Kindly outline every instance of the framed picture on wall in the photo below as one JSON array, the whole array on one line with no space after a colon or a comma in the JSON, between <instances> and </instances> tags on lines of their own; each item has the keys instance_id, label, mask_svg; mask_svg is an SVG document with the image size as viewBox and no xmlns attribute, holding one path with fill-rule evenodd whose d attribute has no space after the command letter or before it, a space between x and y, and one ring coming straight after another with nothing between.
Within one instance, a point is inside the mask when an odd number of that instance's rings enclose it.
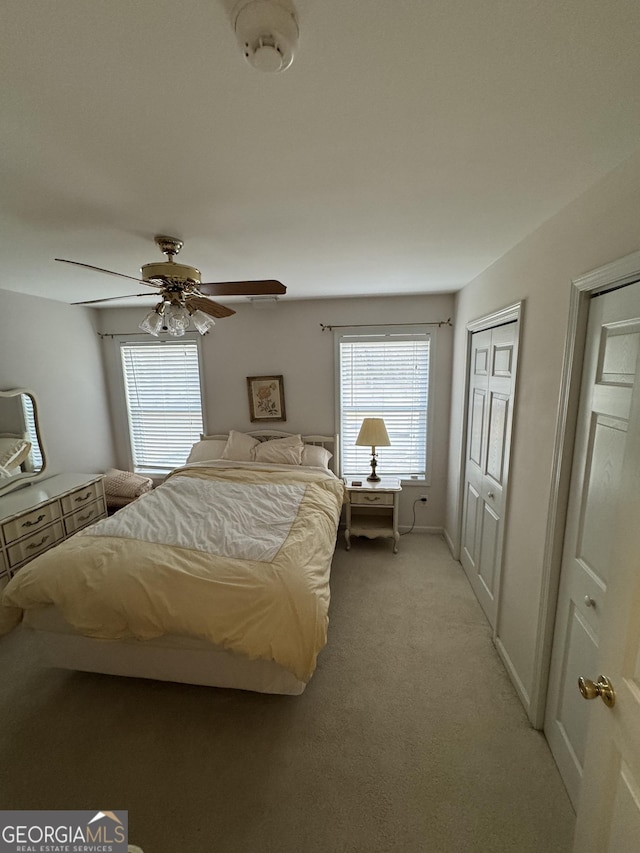
<instances>
[{"instance_id":1,"label":"framed picture on wall","mask_svg":"<svg viewBox=\"0 0 640 853\"><path fill-rule=\"evenodd\" d=\"M259 376L247 377L247 381L250 412L250 418L252 422L261 421L285 421L286 417L283 380L283 375Z\"/></svg>"}]
</instances>

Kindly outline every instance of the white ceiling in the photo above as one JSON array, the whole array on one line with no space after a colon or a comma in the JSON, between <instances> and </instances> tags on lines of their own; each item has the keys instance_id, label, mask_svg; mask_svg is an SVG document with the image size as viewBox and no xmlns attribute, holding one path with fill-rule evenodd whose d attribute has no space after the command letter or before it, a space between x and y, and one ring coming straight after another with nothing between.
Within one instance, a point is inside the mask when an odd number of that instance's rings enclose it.
<instances>
[{"instance_id":1,"label":"white ceiling","mask_svg":"<svg viewBox=\"0 0 640 853\"><path fill-rule=\"evenodd\" d=\"M176 235L186 242L179 260L200 267L205 281L276 278L287 285L289 298L458 290L541 223L627 157L640 145L640 2L626 0L296 0L300 31L299 50L289 71L264 74L248 66L237 45L230 16L235 0L3 0L0 33L1 288L69 302L141 292L135 283L54 263L53 257L69 258L136 276L141 264L163 259L153 242L154 233Z\"/></svg>"}]
</instances>

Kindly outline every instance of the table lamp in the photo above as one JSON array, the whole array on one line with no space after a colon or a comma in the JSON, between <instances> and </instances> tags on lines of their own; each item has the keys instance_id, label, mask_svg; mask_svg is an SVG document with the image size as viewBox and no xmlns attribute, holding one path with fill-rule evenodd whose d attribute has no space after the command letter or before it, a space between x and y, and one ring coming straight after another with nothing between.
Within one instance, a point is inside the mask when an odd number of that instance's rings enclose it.
<instances>
[{"instance_id":1,"label":"table lamp","mask_svg":"<svg viewBox=\"0 0 640 853\"><path fill-rule=\"evenodd\" d=\"M370 417L363 420L356 442L356 446L370 446L372 455L371 462L371 474L367 477L367 481L372 482L379 482L380 478L376 473L377 458L376 457L376 447L383 446L390 446L390 442L386 427L383 418Z\"/></svg>"}]
</instances>

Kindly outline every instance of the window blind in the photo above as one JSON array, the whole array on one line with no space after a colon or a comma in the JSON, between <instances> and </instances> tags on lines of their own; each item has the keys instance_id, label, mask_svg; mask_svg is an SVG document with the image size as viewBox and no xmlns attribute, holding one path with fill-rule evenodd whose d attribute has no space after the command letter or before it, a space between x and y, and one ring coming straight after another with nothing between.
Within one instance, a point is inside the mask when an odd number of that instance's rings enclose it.
<instances>
[{"instance_id":1,"label":"window blind","mask_svg":"<svg viewBox=\"0 0 640 853\"><path fill-rule=\"evenodd\" d=\"M193 443L198 441L203 430L198 349L196 341L166 341L147 343L121 343L121 353L133 466L135 471L167 471L185 463Z\"/></svg>"},{"instance_id":2,"label":"window blind","mask_svg":"<svg viewBox=\"0 0 640 853\"><path fill-rule=\"evenodd\" d=\"M342 472L344 476L365 475L370 471L371 448L359 447L355 444L364 417L383 417L391 444L378 449L379 473L383 476L413 477L422 478L426 476L427 425L429 378L430 337L428 333L410 335L386 334L356 336L340 334L339 339L340 383L340 425Z\"/></svg>"},{"instance_id":3,"label":"window blind","mask_svg":"<svg viewBox=\"0 0 640 853\"><path fill-rule=\"evenodd\" d=\"M42 459L41 450L38 439L32 399L27 395L23 394L21 395L23 411L27 433L31 442L31 466L35 472L41 470L43 461Z\"/></svg>"}]
</instances>

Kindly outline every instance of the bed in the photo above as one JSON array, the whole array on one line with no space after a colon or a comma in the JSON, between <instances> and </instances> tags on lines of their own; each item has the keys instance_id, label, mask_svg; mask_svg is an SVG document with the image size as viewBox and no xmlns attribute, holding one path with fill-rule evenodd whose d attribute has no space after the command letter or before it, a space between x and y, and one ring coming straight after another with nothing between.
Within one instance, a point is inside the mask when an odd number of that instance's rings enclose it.
<instances>
[{"instance_id":1,"label":"bed","mask_svg":"<svg viewBox=\"0 0 640 853\"><path fill-rule=\"evenodd\" d=\"M203 436L194 446L185 465L171 472L162 485L102 521L83 530L26 565L12 579L3 593L0 620L5 632L20 621L35 634L50 664L72 669L291 695L302 694L316 667L317 657L327 640L330 570L345 487L330 467L335 438L327 436L303 436L275 431L241 433L233 430L224 435Z\"/></svg>"},{"instance_id":2,"label":"bed","mask_svg":"<svg viewBox=\"0 0 640 853\"><path fill-rule=\"evenodd\" d=\"M32 446L27 435L23 435L15 433L0 433L0 480L10 478L24 470L28 470L29 459L31 452Z\"/></svg>"}]
</instances>

